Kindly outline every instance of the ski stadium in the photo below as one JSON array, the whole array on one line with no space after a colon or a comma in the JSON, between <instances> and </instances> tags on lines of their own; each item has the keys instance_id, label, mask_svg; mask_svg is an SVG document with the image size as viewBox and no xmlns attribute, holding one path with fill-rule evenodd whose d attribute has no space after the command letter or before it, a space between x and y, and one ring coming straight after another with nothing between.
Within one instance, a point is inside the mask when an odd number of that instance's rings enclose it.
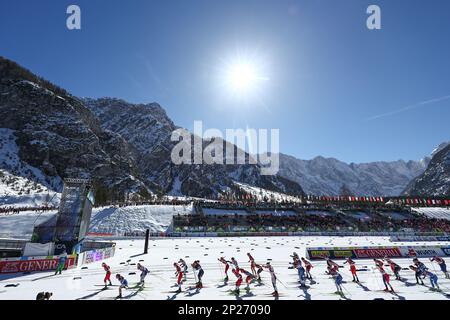
<instances>
[{"instance_id":1,"label":"ski stadium","mask_svg":"<svg viewBox=\"0 0 450 320\"><path fill-rule=\"evenodd\" d=\"M269 201L251 199L250 194L240 199L209 199L169 198L147 203L122 203L96 208L88 180L71 179L66 181L58 208L49 206L17 208L3 207L0 216L0 299L21 299L34 300L38 292L52 292L54 300L175 300L202 299L263 300L267 299L330 300L437 300L450 298L450 280L441 265L450 262L450 207L447 199L357 198L353 197L310 197ZM303 257L313 267L309 269L311 278L301 274L298 261ZM111 285L104 285L105 267L105 262L112 276ZM417 263L423 264L426 271L417 278ZM128 284L119 297L119 284L124 278ZM141 282L142 268L148 271ZM438 278L437 284L431 280L432 274ZM54 274L58 266L62 267L61 273ZM342 281L336 282L337 273ZM385 273L390 279L387 284ZM62 255L64 266L60 265Z\"/></svg>"}]
</instances>

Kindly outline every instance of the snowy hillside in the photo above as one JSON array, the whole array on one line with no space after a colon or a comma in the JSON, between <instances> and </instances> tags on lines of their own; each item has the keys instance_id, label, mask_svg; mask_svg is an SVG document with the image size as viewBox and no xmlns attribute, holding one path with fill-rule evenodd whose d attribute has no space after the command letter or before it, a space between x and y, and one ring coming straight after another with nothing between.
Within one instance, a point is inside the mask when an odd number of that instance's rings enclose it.
<instances>
[{"instance_id":1,"label":"snowy hillside","mask_svg":"<svg viewBox=\"0 0 450 320\"><path fill-rule=\"evenodd\" d=\"M163 232L167 230L172 221L173 215L181 214L180 215L192 213L193 209L192 205L186 206L179 206L159 205L151 206L148 205L144 206L134 206L114 208L116 207L98 208L94 209L91 220L90 233L111 233L115 235L122 235L126 232L142 232L149 228L151 232Z\"/></svg>"},{"instance_id":2,"label":"snowy hillside","mask_svg":"<svg viewBox=\"0 0 450 320\"><path fill-rule=\"evenodd\" d=\"M37 169L49 179L48 184L53 180L68 178L93 178L97 186L104 189L108 188L110 197L123 197L125 193L148 192L147 188L136 175L134 159L129 155L129 146L120 136L110 131L102 129L94 115L76 98L72 96L64 90L33 74L12 61L0 57L0 128L7 128L1 132L7 142L12 132L16 137L17 147L7 148L19 157L20 163L25 163ZM28 174L24 176L37 183L43 184L36 174L32 175ZM15 176L23 176L21 172L15 172L6 162L8 172ZM5 161L5 154L1 154L0 161ZM55 185L55 191L62 190Z\"/></svg>"},{"instance_id":3,"label":"snowy hillside","mask_svg":"<svg viewBox=\"0 0 450 320\"><path fill-rule=\"evenodd\" d=\"M236 182L235 181L235 185L240 189L247 194L248 194L252 195L253 199L256 199L261 201L265 199L268 200L279 201L283 201L298 202L299 198L282 193L278 192L271 191L266 189L255 187L247 184Z\"/></svg>"},{"instance_id":4,"label":"snowy hillside","mask_svg":"<svg viewBox=\"0 0 450 320\"><path fill-rule=\"evenodd\" d=\"M29 206L40 205L50 201L54 204L59 201L59 194L55 195L55 190L62 191L62 180L58 177L50 177L46 175L40 170L27 164L20 159L19 154L19 149L16 143L16 137L13 130L0 128L0 206L5 205L11 206L12 205Z\"/></svg>"}]
</instances>

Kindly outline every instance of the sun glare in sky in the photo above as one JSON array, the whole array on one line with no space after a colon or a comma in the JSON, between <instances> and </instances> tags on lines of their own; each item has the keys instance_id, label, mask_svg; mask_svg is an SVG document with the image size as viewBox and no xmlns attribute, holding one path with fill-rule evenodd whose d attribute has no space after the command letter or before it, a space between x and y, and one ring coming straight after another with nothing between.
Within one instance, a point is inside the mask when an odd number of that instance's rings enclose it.
<instances>
[{"instance_id":1,"label":"sun glare in sky","mask_svg":"<svg viewBox=\"0 0 450 320\"><path fill-rule=\"evenodd\" d=\"M240 55L229 60L222 69L224 82L228 92L237 97L248 97L263 89L264 82L269 80L265 74L264 65L260 60L255 57L248 57Z\"/></svg>"},{"instance_id":2,"label":"sun glare in sky","mask_svg":"<svg viewBox=\"0 0 450 320\"><path fill-rule=\"evenodd\" d=\"M254 85L257 80L257 76L256 75L254 66L248 63L237 63L230 67L229 74L227 75L230 86L234 89L238 91L244 91L249 89L253 85Z\"/></svg>"}]
</instances>

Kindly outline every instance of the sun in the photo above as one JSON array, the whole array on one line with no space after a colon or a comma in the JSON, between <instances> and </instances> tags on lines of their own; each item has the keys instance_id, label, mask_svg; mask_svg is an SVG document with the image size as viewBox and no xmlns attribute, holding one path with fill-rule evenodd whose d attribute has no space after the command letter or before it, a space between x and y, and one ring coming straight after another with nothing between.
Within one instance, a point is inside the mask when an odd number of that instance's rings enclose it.
<instances>
[{"instance_id":1,"label":"sun","mask_svg":"<svg viewBox=\"0 0 450 320\"><path fill-rule=\"evenodd\" d=\"M258 76L257 76L255 68L252 64L243 62L239 62L230 66L227 76L230 87L236 91L240 91L242 92L251 89L255 85L258 80Z\"/></svg>"},{"instance_id":2,"label":"sun","mask_svg":"<svg viewBox=\"0 0 450 320\"><path fill-rule=\"evenodd\" d=\"M228 90L226 92L231 93L232 96L238 98L248 98L259 93L263 88L265 84L269 79L266 75L265 65L259 56L239 53L241 54L231 58L225 63L221 69L223 83Z\"/></svg>"}]
</instances>

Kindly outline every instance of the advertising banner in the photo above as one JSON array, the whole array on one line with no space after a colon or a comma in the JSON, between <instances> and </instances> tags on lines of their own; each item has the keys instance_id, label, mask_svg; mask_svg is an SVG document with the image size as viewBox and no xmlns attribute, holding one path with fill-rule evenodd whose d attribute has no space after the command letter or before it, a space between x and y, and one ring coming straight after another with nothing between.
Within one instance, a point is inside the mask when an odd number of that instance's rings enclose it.
<instances>
[{"instance_id":1,"label":"advertising banner","mask_svg":"<svg viewBox=\"0 0 450 320\"><path fill-rule=\"evenodd\" d=\"M13 273L24 272L41 271L56 270L58 263L58 256L52 256L48 257L30 257L20 260L16 259L0 259L0 273ZM66 262L66 268L73 268L76 264L76 256L68 256Z\"/></svg>"},{"instance_id":2,"label":"advertising banner","mask_svg":"<svg viewBox=\"0 0 450 320\"><path fill-rule=\"evenodd\" d=\"M388 247L327 247L307 248L306 251L309 258L313 260L319 260L327 257L331 259L344 259L348 257L355 259L364 259L383 258L387 257L392 258L432 257L435 256L450 256L450 246L392 246Z\"/></svg>"},{"instance_id":3,"label":"advertising banner","mask_svg":"<svg viewBox=\"0 0 450 320\"><path fill-rule=\"evenodd\" d=\"M113 257L115 253L115 247L107 247L109 248L98 249L87 251L80 254L80 259L78 260L82 262L78 265L80 265L93 263L99 261L100 261Z\"/></svg>"}]
</instances>

